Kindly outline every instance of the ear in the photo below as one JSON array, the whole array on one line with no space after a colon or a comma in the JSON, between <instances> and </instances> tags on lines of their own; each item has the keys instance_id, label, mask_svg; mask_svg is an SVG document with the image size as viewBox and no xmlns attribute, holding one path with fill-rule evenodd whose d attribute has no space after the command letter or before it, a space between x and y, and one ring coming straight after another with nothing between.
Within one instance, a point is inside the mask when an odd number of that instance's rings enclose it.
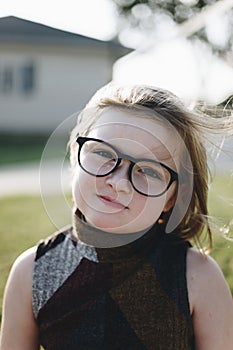
<instances>
[{"instance_id":1,"label":"ear","mask_svg":"<svg viewBox=\"0 0 233 350\"><path fill-rule=\"evenodd\" d=\"M166 212L167 212L174 206L177 199L177 197L182 200L183 200L184 197L186 193L187 187L187 185L186 184L182 184L178 186L178 191L174 191L176 192L169 198L164 207L163 211Z\"/></svg>"},{"instance_id":2,"label":"ear","mask_svg":"<svg viewBox=\"0 0 233 350\"><path fill-rule=\"evenodd\" d=\"M77 162L77 150L78 146L77 142L72 142L70 145L70 159L72 167L75 167Z\"/></svg>"},{"instance_id":3,"label":"ear","mask_svg":"<svg viewBox=\"0 0 233 350\"><path fill-rule=\"evenodd\" d=\"M173 194L171 198L169 198L169 199L166 203L164 207L163 212L167 212L174 206L176 199L176 194Z\"/></svg>"},{"instance_id":4,"label":"ear","mask_svg":"<svg viewBox=\"0 0 233 350\"><path fill-rule=\"evenodd\" d=\"M71 151L75 151L76 150L78 146L77 142L73 142L70 144L70 148L73 150Z\"/></svg>"}]
</instances>

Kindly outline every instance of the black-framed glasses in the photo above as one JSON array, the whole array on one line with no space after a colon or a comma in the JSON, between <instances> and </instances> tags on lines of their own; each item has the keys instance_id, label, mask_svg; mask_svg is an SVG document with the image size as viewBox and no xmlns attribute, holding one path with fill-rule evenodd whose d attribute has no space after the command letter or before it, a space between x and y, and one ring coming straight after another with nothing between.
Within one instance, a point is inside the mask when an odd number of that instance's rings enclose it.
<instances>
[{"instance_id":1,"label":"black-framed glasses","mask_svg":"<svg viewBox=\"0 0 233 350\"><path fill-rule=\"evenodd\" d=\"M98 177L104 177L114 172L119 166L123 159L130 161L128 172L128 178L134 190L143 195L150 197L158 197L164 194L169 188L173 182L178 180L178 173L173 170L163 163L154 160L143 158L135 158L122 153L109 143L99 139L86 137L78 137L76 141L79 145L78 156L78 162L81 168L88 174Z\"/></svg>"}]
</instances>

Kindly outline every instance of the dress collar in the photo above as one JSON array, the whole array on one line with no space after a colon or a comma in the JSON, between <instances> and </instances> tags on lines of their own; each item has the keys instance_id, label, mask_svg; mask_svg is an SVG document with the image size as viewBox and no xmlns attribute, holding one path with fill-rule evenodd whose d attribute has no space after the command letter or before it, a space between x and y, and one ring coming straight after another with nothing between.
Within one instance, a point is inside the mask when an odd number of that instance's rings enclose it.
<instances>
[{"instance_id":1,"label":"dress collar","mask_svg":"<svg viewBox=\"0 0 233 350\"><path fill-rule=\"evenodd\" d=\"M85 221L84 217L80 211L76 210L73 220L73 225L74 233L78 240L79 240L86 244L95 248L98 256L99 261L122 261L126 259L135 259L135 257L143 257L149 253L157 244L163 234L158 224L155 224L146 230L128 234L114 233L103 231L90 225Z\"/></svg>"}]
</instances>

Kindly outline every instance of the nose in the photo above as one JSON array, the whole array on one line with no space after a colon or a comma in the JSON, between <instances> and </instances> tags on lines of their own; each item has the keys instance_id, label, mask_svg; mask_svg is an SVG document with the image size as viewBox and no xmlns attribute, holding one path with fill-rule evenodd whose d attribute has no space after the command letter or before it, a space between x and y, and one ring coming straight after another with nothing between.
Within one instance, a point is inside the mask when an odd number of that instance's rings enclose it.
<instances>
[{"instance_id":1,"label":"nose","mask_svg":"<svg viewBox=\"0 0 233 350\"><path fill-rule=\"evenodd\" d=\"M107 185L112 187L116 192L121 192L130 193L132 190L132 186L129 179L129 168L130 162L127 160L122 160L118 167L112 173L108 175L106 179L106 183Z\"/></svg>"}]
</instances>

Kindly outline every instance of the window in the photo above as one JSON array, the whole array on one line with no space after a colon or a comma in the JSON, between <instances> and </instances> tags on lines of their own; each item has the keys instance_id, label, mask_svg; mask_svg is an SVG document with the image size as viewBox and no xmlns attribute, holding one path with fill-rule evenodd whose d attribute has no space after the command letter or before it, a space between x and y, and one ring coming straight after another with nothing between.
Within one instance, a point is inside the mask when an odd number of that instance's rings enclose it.
<instances>
[{"instance_id":1,"label":"window","mask_svg":"<svg viewBox=\"0 0 233 350\"><path fill-rule=\"evenodd\" d=\"M9 67L5 67L5 68L0 70L0 91L3 93L8 93L12 92L13 86L13 69Z\"/></svg>"},{"instance_id":2,"label":"window","mask_svg":"<svg viewBox=\"0 0 233 350\"><path fill-rule=\"evenodd\" d=\"M35 88L35 65L32 63L27 63L20 66L16 66L12 64L12 66L8 65L0 65L0 94L6 94L19 93L28 94L33 92Z\"/></svg>"},{"instance_id":3,"label":"window","mask_svg":"<svg viewBox=\"0 0 233 350\"><path fill-rule=\"evenodd\" d=\"M21 87L23 92L28 93L32 92L34 90L35 84L35 69L33 64L27 64L21 68Z\"/></svg>"}]
</instances>

